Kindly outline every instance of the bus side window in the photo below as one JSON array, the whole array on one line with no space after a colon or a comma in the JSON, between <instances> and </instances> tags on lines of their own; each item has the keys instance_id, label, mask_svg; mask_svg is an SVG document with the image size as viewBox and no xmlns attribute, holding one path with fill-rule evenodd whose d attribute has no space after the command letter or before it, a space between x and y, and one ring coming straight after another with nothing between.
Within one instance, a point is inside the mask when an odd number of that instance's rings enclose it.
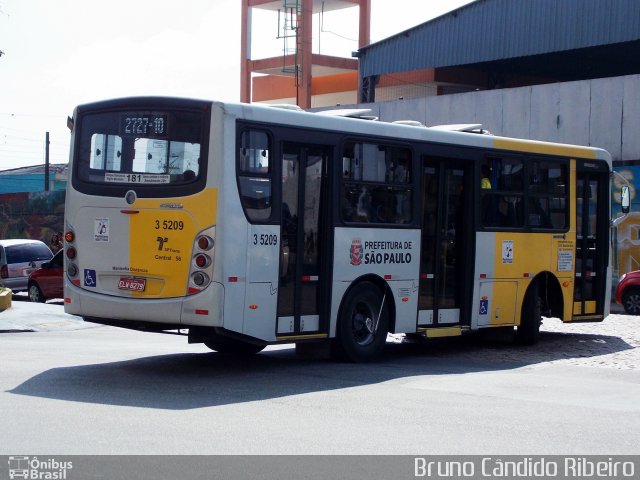
<instances>
[{"instance_id":1,"label":"bus side window","mask_svg":"<svg viewBox=\"0 0 640 480\"><path fill-rule=\"evenodd\" d=\"M519 158L508 158L488 157L481 165L480 203L482 226L490 228L520 228L524 226L524 162Z\"/></svg>"},{"instance_id":2,"label":"bus side window","mask_svg":"<svg viewBox=\"0 0 640 480\"><path fill-rule=\"evenodd\" d=\"M272 211L272 187L269 138L265 132L251 130L242 132L240 146L238 154L238 180L241 201L249 221L265 221L270 219Z\"/></svg>"},{"instance_id":3,"label":"bus side window","mask_svg":"<svg viewBox=\"0 0 640 480\"><path fill-rule=\"evenodd\" d=\"M527 225L534 228L564 230L567 226L567 191L567 163L556 160L535 159L530 162L528 184Z\"/></svg>"},{"instance_id":4,"label":"bus side window","mask_svg":"<svg viewBox=\"0 0 640 480\"><path fill-rule=\"evenodd\" d=\"M343 220L349 222L379 223L384 224L393 223L397 224L410 223L412 219L412 191L411 152L409 148L370 143L354 143L346 143L343 152L342 197L341 201Z\"/></svg>"}]
</instances>

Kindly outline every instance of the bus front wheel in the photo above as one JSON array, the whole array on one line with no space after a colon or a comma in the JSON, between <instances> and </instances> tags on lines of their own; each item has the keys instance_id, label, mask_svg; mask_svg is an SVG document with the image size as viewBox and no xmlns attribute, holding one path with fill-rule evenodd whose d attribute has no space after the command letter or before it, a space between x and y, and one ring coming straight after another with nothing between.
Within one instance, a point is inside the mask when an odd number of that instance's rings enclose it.
<instances>
[{"instance_id":1,"label":"bus front wheel","mask_svg":"<svg viewBox=\"0 0 640 480\"><path fill-rule=\"evenodd\" d=\"M353 362L363 362L373 360L380 355L386 342L389 320L389 311L387 307L388 298L372 282L364 282L355 286L347 295L340 310L336 335L334 342L334 351L339 358Z\"/></svg>"}]
</instances>

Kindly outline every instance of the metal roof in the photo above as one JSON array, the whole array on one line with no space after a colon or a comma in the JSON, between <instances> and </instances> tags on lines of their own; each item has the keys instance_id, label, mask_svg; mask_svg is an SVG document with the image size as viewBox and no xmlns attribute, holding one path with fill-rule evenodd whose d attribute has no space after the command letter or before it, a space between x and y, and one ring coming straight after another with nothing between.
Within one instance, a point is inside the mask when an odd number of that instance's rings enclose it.
<instances>
[{"instance_id":1,"label":"metal roof","mask_svg":"<svg viewBox=\"0 0 640 480\"><path fill-rule=\"evenodd\" d=\"M450 66L457 66L587 48L640 40L640 0L478 0L444 15L359 50L361 78L380 74Z\"/></svg>"}]
</instances>

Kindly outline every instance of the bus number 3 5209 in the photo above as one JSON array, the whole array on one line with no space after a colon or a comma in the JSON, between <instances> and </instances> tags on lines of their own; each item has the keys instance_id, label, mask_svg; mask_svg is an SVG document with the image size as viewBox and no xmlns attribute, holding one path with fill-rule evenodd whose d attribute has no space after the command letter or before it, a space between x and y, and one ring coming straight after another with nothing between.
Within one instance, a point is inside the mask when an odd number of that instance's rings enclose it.
<instances>
[{"instance_id":1,"label":"bus number 3 5209","mask_svg":"<svg viewBox=\"0 0 640 480\"><path fill-rule=\"evenodd\" d=\"M543 317L556 317L566 322L602 321L609 312L611 266L610 243L610 155L602 149L476 134L478 126L447 130L328 115L265 106L158 97L143 97L104 101L80 106L74 112L70 170L65 209L65 311L93 322L156 332L188 334L189 343L203 342L215 351L254 354L271 344L292 343L301 351L322 351L348 361L369 361L382 355L388 333L430 337L460 336L484 329L500 329L521 343L536 343Z\"/></svg>"}]
</instances>

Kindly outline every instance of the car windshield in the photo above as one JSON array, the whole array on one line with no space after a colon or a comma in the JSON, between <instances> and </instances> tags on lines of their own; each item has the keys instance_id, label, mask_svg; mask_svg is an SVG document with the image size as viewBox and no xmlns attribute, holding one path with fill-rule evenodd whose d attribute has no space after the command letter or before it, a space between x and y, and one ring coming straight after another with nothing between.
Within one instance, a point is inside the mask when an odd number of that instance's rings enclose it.
<instances>
[{"instance_id":1,"label":"car windshield","mask_svg":"<svg viewBox=\"0 0 640 480\"><path fill-rule=\"evenodd\" d=\"M24 244L12 245L5 247L7 259L7 263L11 264L18 263L25 263L33 261L48 260L52 258L52 253L44 243L34 243L32 244Z\"/></svg>"},{"instance_id":2,"label":"car windshield","mask_svg":"<svg viewBox=\"0 0 640 480\"><path fill-rule=\"evenodd\" d=\"M63 265L63 250L60 250L60 251L56 253L52 259L50 260L49 265L52 267L62 267Z\"/></svg>"}]
</instances>

